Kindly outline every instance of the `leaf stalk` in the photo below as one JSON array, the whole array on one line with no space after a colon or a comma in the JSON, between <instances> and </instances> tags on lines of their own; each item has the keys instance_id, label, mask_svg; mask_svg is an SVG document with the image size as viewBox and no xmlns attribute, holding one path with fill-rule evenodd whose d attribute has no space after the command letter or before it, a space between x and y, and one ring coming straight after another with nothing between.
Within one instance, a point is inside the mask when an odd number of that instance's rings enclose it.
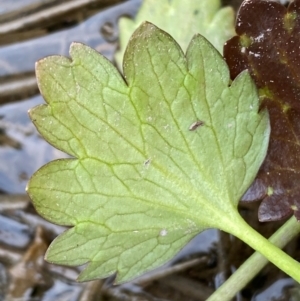
<instances>
[{"instance_id":1,"label":"leaf stalk","mask_svg":"<svg viewBox=\"0 0 300 301\"><path fill-rule=\"evenodd\" d=\"M269 260L289 275L299 282L300 276L300 264L294 260L280 249L283 247L299 234L300 230L300 223L298 223L294 216L286 222L267 240L254 230L249 234L248 230L246 235L243 233L241 239L248 244L253 243L255 248L257 251L246 260L229 279L214 292L206 301L219 301L217 300L229 301L268 264ZM246 224L248 229L250 227Z\"/></svg>"}]
</instances>

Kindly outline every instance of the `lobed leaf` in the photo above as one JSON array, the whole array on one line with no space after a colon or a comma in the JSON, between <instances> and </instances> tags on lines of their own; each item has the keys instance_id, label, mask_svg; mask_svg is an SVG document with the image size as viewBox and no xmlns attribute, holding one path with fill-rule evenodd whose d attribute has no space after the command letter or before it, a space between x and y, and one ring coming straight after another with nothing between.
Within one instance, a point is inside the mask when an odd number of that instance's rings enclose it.
<instances>
[{"instance_id":1,"label":"lobed leaf","mask_svg":"<svg viewBox=\"0 0 300 301\"><path fill-rule=\"evenodd\" d=\"M190 239L206 228L215 227L228 231L238 228L236 207L239 200L253 180L266 154L269 132L268 114L264 111L258 112L259 103L256 89L248 73L244 72L229 86L229 71L222 57L204 37L197 35L193 38L185 56L171 36L148 22L142 24L132 36L124 57L124 80L110 62L90 48L78 43L72 43L70 50L71 60L58 56L48 57L38 62L36 68L39 87L47 103L31 110L30 115L37 128L49 143L75 157L51 162L36 172L31 179L27 189L38 212L52 222L72 227L53 241L46 255L47 260L59 264L74 265L89 264L78 278L82 281L105 277L117 273L117 282L127 281L170 260Z\"/></svg>"},{"instance_id":2,"label":"lobed leaf","mask_svg":"<svg viewBox=\"0 0 300 301\"><path fill-rule=\"evenodd\" d=\"M263 107L268 108L272 130L268 154L254 183L243 198L245 201L263 199L259 209L259 221L279 220L294 213L297 219L300 220L300 189L298 184L300 179L300 102L299 98L300 92L300 38L299 34L300 26L300 0L295 0L286 8L278 2L262 0L247 0L242 4L237 17L236 28L237 35L227 42L224 48L224 55L230 69L232 80L243 70L248 69L256 83L259 89Z\"/></svg>"}]
</instances>

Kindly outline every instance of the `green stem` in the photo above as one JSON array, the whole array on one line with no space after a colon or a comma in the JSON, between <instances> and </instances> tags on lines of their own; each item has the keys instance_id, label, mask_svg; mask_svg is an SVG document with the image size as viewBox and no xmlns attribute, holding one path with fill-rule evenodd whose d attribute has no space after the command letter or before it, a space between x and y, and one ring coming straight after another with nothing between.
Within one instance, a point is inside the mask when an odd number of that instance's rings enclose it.
<instances>
[{"instance_id":1,"label":"green stem","mask_svg":"<svg viewBox=\"0 0 300 301\"><path fill-rule=\"evenodd\" d=\"M245 242L260 252L256 252L243 263L234 274L207 299L207 301L216 301L220 300L227 301L231 300L248 282L254 278L265 265L269 262L267 258L286 273L299 282L300 276L300 264L294 260L281 250L278 248L282 248L300 232L300 224L296 221L295 217L292 217L279 229L271 236L266 245L265 241L266 239L262 237L256 232L253 238L249 240L247 239L254 234L247 234L248 237L240 237ZM250 232L248 229L246 233ZM259 241L258 245L255 244ZM246 228L249 228L248 224ZM271 255L271 258L267 257Z\"/></svg>"}]
</instances>

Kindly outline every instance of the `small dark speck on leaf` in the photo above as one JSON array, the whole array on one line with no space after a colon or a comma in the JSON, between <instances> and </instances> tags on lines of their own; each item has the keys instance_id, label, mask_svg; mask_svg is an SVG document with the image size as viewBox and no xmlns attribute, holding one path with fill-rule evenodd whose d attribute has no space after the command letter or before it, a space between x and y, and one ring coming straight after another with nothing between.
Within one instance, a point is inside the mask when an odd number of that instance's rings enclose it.
<instances>
[{"instance_id":1,"label":"small dark speck on leaf","mask_svg":"<svg viewBox=\"0 0 300 301\"><path fill-rule=\"evenodd\" d=\"M144 166L148 166L150 164L151 160L152 159L146 159L148 160L144 161Z\"/></svg>"},{"instance_id":2,"label":"small dark speck on leaf","mask_svg":"<svg viewBox=\"0 0 300 301\"><path fill-rule=\"evenodd\" d=\"M205 122L199 120L195 122L190 125L189 130L190 131L194 131L199 127L203 125L204 123Z\"/></svg>"}]
</instances>

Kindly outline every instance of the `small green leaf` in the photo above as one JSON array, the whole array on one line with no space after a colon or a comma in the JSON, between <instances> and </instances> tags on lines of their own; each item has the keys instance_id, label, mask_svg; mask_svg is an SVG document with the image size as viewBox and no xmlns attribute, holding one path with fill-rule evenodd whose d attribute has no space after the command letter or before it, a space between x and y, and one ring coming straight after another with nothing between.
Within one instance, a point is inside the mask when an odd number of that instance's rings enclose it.
<instances>
[{"instance_id":1,"label":"small green leaf","mask_svg":"<svg viewBox=\"0 0 300 301\"><path fill-rule=\"evenodd\" d=\"M223 46L226 41L235 35L234 23L235 15L234 10L230 7L221 8L220 0L200 0L202 1L188 0L184 1L180 0L144 0L138 13L134 20L129 19L124 17L120 19L119 23L120 33L120 49L116 55L116 60L120 68L122 64L124 52L130 38L133 33L143 21L148 21L153 23L170 34L178 43L185 52L194 34L199 33L209 40L220 53L223 53Z\"/></svg>"},{"instance_id":2,"label":"small green leaf","mask_svg":"<svg viewBox=\"0 0 300 301\"><path fill-rule=\"evenodd\" d=\"M79 265L89 263L79 277L81 281L104 277L117 273L117 282L127 281L170 260L187 242L204 229L214 227L233 233L240 233L240 218L236 209L238 201L253 180L266 154L269 132L268 114L264 111L258 113L259 102L256 89L248 73L244 72L229 86L229 71L221 56L206 39L199 35L193 37L185 56L177 44L168 34L149 23L143 23L132 36L124 58L124 80L111 63L95 51L81 44L73 43L70 50L71 60L58 56L48 57L38 62L36 68L39 87L47 103L31 110L30 115L37 128L49 143L75 157L51 162L35 173L28 184L28 191L38 212L52 222L73 227L54 240L49 248L46 257L50 262L67 265Z\"/></svg>"}]
</instances>

